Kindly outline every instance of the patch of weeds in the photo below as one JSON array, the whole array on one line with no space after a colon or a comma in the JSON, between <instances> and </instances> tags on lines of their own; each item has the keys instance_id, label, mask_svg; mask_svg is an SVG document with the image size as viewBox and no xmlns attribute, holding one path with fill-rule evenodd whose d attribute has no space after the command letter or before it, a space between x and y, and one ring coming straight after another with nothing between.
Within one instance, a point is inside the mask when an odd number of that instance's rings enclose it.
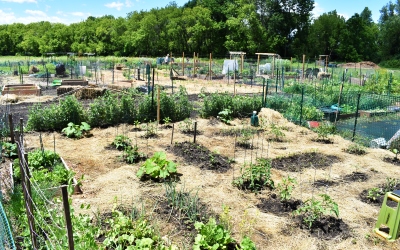
<instances>
[{"instance_id":1,"label":"patch of weeds","mask_svg":"<svg viewBox=\"0 0 400 250\"><path fill-rule=\"evenodd\" d=\"M270 139L277 142L282 142L284 137L286 136L282 130L282 128L273 123L271 123L270 128L270 133L274 136Z\"/></svg>"}]
</instances>

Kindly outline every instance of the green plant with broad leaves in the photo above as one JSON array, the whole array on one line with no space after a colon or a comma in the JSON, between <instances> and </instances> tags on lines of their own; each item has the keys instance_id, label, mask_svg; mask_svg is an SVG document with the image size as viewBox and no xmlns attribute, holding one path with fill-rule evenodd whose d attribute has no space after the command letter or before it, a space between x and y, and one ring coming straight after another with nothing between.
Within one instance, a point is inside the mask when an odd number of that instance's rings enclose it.
<instances>
[{"instance_id":1,"label":"green plant with broad leaves","mask_svg":"<svg viewBox=\"0 0 400 250\"><path fill-rule=\"evenodd\" d=\"M240 243L240 248L238 249L243 250L256 250L256 246L254 242L247 236L245 236Z\"/></svg>"},{"instance_id":2,"label":"green plant with broad leaves","mask_svg":"<svg viewBox=\"0 0 400 250\"><path fill-rule=\"evenodd\" d=\"M9 158L14 158L18 156L17 149L17 144L8 142L0 142L2 151L2 155ZM1 156L1 151L0 154Z\"/></svg>"},{"instance_id":3,"label":"green plant with broad leaves","mask_svg":"<svg viewBox=\"0 0 400 250\"><path fill-rule=\"evenodd\" d=\"M172 174L177 173L176 163L172 161L167 160L165 152L160 151L162 152L155 152L153 156L145 161L145 163L141 166L136 175L140 178L144 177L146 175L150 176L151 178L158 179L164 179L168 177Z\"/></svg>"},{"instance_id":4,"label":"green plant with broad leaves","mask_svg":"<svg viewBox=\"0 0 400 250\"><path fill-rule=\"evenodd\" d=\"M271 161L268 159L263 159L259 158L257 164L250 164L248 167L245 165L240 169L241 175L233 181L233 185L241 189L247 189L253 192L258 192L267 187L274 188L274 182L271 178Z\"/></svg>"},{"instance_id":5,"label":"green plant with broad leaves","mask_svg":"<svg viewBox=\"0 0 400 250\"><path fill-rule=\"evenodd\" d=\"M81 125L75 125L74 123L70 122L69 124L68 122L68 127L64 128L62 131L67 137L71 138L75 138L79 139L86 135L90 130L91 128L89 124L85 122L81 122Z\"/></svg>"},{"instance_id":6,"label":"green plant with broad leaves","mask_svg":"<svg viewBox=\"0 0 400 250\"><path fill-rule=\"evenodd\" d=\"M117 135L112 143L112 146L119 150L124 150L129 146L130 146L132 141L131 140L130 138L124 135Z\"/></svg>"},{"instance_id":7,"label":"green plant with broad leaves","mask_svg":"<svg viewBox=\"0 0 400 250\"><path fill-rule=\"evenodd\" d=\"M101 222L105 226L103 232L101 232L105 238L102 244L106 249L123 249L132 250L141 249L173 250L178 249L173 245L168 247L164 245L162 239L147 219L142 215L138 215L134 210L130 213L118 208L115 203L110 217Z\"/></svg>"},{"instance_id":8,"label":"green plant with broad leaves","mask_svg":"<svg viewBox=\"0 0 400 250\"><path fill-rule=\"evenodd\" d=\"M233 112L229 109L231 108L225 108L225 109L219 112L218 114L218 118L223 122L226 124L230 124L232 120L232 114Z\"/></svg>"},{"instance_id":9,"label":"green plant with broad leaves","mask_svg":"<svg viewBox=\"0 0 400 250\"><path fill-rule=\"evenodd\" d=\"M216 221L214 218L210 218L207 224L200 222L195 222L195 228L198 233L195 239L195 242L193 246L193 250L213 249L217 250L222 249L227 249L228 244L233 243L234 241L230 234L228 230L227 230L221 225L216 223Z\"/></svg>"},{"instance_id":10,"label":"green plant with broad leaves","mask_svg":"<svg viewBox=\"0 0 400 250\"><path fill-rule=\"evenodd\" d=\"M333 214L339 217L339 209L337 203L333 201L329 195L325 194L320 194L319 196L322 200L317 199L313 197L313 198L307 200L296 210L293 213L302 217L302 221L309 227L307 228L312 228L313 224L317 221L321 219L323 215Z\"/></svg>"},{"instance_id":11,"label":"green plant with broad leaves","mask_svg":"<svg viewBox=\"0 0 400 250\"><path fill-rule=\"evenodd\" d=\"M286 202L284 201L288 201L291 197L292 192L294 187L294 184L297 184L296 179L289 176L287 178L283 178L281 184L280 182L277 186L278 193L279 191L281 201Z\"/></svg>"}]
</instances>

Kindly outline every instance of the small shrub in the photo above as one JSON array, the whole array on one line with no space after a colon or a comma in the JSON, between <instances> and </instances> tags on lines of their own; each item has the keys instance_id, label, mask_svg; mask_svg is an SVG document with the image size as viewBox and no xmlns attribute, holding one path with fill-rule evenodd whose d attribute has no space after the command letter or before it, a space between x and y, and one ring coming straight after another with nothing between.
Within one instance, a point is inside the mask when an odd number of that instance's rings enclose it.
<instances>
[{"instance_id":1,"label":"small shrub","mask_svg":"<svg viewBox=\"0 0 400 250\"><path fill-rule=\"evenodd\" d=\"M228 108L224 109L224 110L219 112L218 114L218 118L223 122L226 124L230 124L232 119L232 111Z\"/></svg>"}]
</instances>

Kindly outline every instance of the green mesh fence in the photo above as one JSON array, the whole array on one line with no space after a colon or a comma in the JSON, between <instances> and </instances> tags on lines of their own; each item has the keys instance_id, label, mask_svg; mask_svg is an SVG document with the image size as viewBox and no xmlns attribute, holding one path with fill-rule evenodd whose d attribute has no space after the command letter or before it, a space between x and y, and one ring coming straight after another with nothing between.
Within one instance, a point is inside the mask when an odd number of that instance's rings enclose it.
<instances>
[{"instance_id":1,"label":"green mesh fence","mask_svg":"<svg viewBox=\"0 0 400 250\"><path fill-rule=\"evenodd\" d=\"M8 221L0 198L0 250L16 249L15 243L14 242Z\"/></svg>"}]
</instances>

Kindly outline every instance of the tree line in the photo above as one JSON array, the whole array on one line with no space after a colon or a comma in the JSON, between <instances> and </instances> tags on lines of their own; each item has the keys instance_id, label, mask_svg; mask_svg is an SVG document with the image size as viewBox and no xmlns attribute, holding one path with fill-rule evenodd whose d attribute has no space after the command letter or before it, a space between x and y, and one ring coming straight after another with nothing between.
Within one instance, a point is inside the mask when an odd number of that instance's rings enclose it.
<instances>
[{"instance_id":1,"label":"tree line","mask_svg":"<svg viewBox=\"0 0 400 250\"><path fill-rule=\"evenodd\" d=\"M304 53L310 58L318 58L319 54L329 55L331 60L348 61L370 60L376 62L400 59L400 0L388 3L382 7L378 23L373 22L371 10L365 7L361 13L356 13L346 20L334 10L323 14L317 18L313 18L314 0L191 0L179 7L174 1L162 8L155 8L148 11L136 11L128 13L125 18L108 15L97 17L90 16L86 20L68 25L59 23L52 23L45 21L26 24L19 23L0 25L0 55L33 55L38 56L51 52L97 53L95 55L134 56L162 56L169 52L189 54L195 52L205 56L211 52L216 55L226 55L228 51L243 51L249 54L260 52L270 52L277 53L284 57L301 57Z\"/></svg>"}]
</instances>

